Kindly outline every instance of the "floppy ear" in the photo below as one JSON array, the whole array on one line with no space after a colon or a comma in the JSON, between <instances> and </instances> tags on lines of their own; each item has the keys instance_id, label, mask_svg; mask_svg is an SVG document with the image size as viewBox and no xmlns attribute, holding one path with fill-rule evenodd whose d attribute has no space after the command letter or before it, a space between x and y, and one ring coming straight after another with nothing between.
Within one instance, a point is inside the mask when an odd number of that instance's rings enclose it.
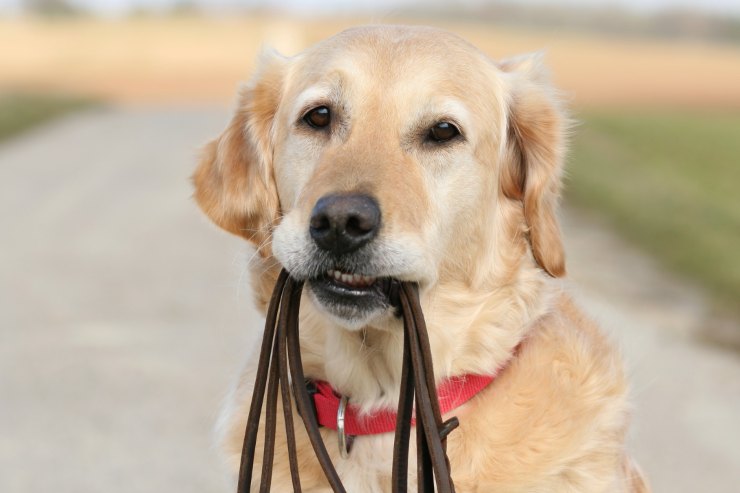
<instances>
[{"instance_id":1,"label":"floppy ear","mask_svg":"<svg viewBox=\"0 0 740 493\"><path fill-rule=\"evenodd\" d=\"M256 245L261 255L265 257L271 255L269 240L272 228L279 215L280 206L273 173L271 129L282 89L284 60L275 53L267 53L262 56L259 69L249 84L241 90L236 111L230 123L221 136L206 145L199 164L193 176L196 201L201 208L217 225L234 234L242 236Z\"/></svg>"},{"instance_id":2,"label":"floppy ear","mask_svg":"<svg viewBox=\"0 0 740 493\"><path fill-rule=\"evenodd\" d=\"M501 171L501 184L503 193L510 198L522 201L525 220L528 227L528 237L535 260L552 277L562 277L565 273L565 261L558 220L556 216L560 192L568 120L548 80L539 54L501 61L499 66L505 73L509 88L507 157Z\"/></svg>"}]
</instances>

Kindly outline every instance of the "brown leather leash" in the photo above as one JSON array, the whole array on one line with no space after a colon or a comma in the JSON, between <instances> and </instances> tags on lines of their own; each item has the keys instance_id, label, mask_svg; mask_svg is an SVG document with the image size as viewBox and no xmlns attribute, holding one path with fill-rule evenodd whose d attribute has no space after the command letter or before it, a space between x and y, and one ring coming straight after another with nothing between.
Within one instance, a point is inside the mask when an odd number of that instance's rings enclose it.
<instances>
[{"instance_id":1,"label":"brown leather leash","mask_svg":"<svg viewBox=\"0 0 740 493\"><path fill-rule=\"evenodd\" d=\"M301 417L317 458L334 493L346 492L322 440L304 375L300 351L298 314L304 282L292 280L286 270L282 270L270 300L258 366L242 451L237 493L251 492L256 444L263 404L265 404L264 446L259 493L270 492L275 445L278 387L281 394L291 477L294 492L301 493L301 489L293 421L292 398ZM412 415L415 403L418 493L451 493L455 491L446 450L446 437L458 424L457 417L442 422L435 384L429 340L419 298L418 286L412 283L392 281L389 293L391 303L399 307L404 321L404 351L401 383L394 444L392 472L392 493L406 493L408 486L408 462Z\"/></svg>"}]
</instances>

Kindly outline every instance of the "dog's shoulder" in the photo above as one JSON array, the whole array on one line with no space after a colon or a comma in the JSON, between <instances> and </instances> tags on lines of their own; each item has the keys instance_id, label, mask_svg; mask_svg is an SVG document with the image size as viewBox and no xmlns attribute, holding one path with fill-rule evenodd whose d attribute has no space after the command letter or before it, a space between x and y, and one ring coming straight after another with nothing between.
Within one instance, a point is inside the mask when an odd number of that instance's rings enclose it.
<instances>
[{"instance_id":1,"label":"dog's shoulder","mask_svg":"<svg viewBox=\"0 0 740 493\"><path fill-rule=\"evenodd\" d=\"M457 477L468 476L480 484L487 483L515 491L560 491L592 491L619 491L624 450L623 446L628 420L627 386L620 355L593 321L584 315L567 296L561 296L548 314L537 320L516 355L490 387L459 412L461 424L459 434L451 436L451 447L461 447L477 456L454 467ZM451 452L451 457L470 455Z\"/></svg>"},{"instance_id":2,"label":"dog's shoulder","mask_svg":"<svg viewBox=\"0 0 740 493\"><path fill-rule=\"evenodd\" d=\"M590 394L597 389L601 392L611 392L615 395L623 394L626 388L621 355L617 348L595 321L581 310L568 295L562 294L556 300L548 314L536 321L523 345L521 363L533 368L547 368L545 375L567 395L572 392Z\"/></svg>"}]
</instances>

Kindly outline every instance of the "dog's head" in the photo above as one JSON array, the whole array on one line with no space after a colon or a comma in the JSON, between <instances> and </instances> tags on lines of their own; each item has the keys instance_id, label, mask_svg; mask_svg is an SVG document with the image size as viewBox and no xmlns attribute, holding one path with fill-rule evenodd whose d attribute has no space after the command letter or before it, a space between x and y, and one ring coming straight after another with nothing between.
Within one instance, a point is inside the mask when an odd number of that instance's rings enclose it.
<instances>
[{"instance_id":1,"label":"dog's head","mask_svg":"<svg viewBox=\"0 0 740 493\"><path fill-rule=\"evenodd\" d=\"M264 55L255 76L242 92L236 113L224 133L208 145L194 177L197 202L218 225L253 242L268 265L275 258L296 278L305 279L318 309L348 328L359 328L388 313L387 282L391 278L414 281L427 288L448 281L481 284L495 277L501 281L528 258L551 276L564 274L564 260L555 213L562 165L564 118L535 56L496 63L455 35L429 28L384 26L350 29L288 60L273 53Z\"/></svg>"}]
</instances>

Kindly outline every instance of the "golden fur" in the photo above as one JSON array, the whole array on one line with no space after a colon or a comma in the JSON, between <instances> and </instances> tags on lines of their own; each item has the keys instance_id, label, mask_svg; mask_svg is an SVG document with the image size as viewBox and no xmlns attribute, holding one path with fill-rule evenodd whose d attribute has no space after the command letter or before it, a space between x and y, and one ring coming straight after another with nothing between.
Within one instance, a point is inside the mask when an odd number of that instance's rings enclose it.
<instances>
[{"instance_id":1,"label":"golden fur","mask_svg":"<svg viewBox=\"0 0 740 493\"><path fill-rule=\"evenodd\" d=\"M314 203L328 193L357 191L375 196L383 213L383 226L376 243L388 271L378 273L420 283L437 379L469 373L489 373L503 367L495 382L455 412L462 424L448 439L452 471L459 492L640 492L649 490L624 450L629 414L626 383L620 357L596 327L575 307L557 278L565 274L565 263L556 214L568 121L536 55L495 62L456 36L430 28L386 26L352 29L323 42L291 59L266 53L255 76L243 91L234 117L222 136L208 144L194 177L196 201L218 225L253 242L259 254L251 267L257 303L264 309L281 263L296 276L306 275L307 223ZM327 381L366 411L398 404L402 338L399 321L387 312L349 321L330 313L308 294L301 307L301 340L306 375ZM359 437L348 459L338 457L333 430L321 430L349 493L389 492L393 434ZM223 416L224 446L237 467L256 361L245 371ZM303 430L297 432L303 491L330 492ZM441 120L454 120L465 138L443 147L422 143L419 132ZM316 105L331 105L342 122L322 135L300 125L300 116ZM274 491L292 490L279 422ZM521 351L505 366L516 346Z\"/></svg>"}]
</instances>

